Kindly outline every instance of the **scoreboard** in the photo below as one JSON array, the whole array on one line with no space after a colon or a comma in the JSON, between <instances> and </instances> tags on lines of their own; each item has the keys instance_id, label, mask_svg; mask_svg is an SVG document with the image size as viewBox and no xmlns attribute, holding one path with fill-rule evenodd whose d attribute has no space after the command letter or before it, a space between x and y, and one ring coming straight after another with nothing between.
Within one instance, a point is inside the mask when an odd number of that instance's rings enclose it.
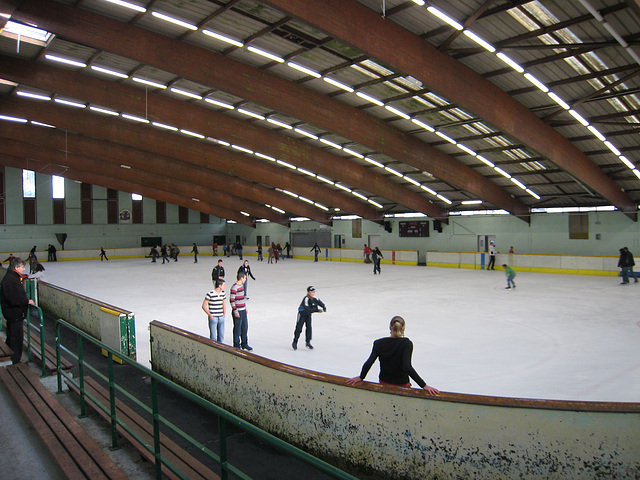
<instances>
[{"instance_id":1,"label":"scoreboard","mask_svg":"<svg viewBox=\"0 0 640 480\"><path fill-rule=\"evenodd\" d=\"M399 237L429 237L429 221L400 221L399 224Z\"/></svg>"}]
</instances>

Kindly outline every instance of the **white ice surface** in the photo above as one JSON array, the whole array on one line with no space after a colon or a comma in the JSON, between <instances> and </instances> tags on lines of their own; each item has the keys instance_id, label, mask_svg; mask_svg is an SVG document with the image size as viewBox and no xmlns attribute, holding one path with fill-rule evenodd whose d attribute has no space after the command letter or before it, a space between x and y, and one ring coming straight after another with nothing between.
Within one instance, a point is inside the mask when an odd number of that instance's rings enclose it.
<instances>
[{"instance_id":1,"label":"white ice surface","mask_svg":"<svg viewBox=\"0 0 640 480\"><path fill-rule=\"evenodd\" d=\"M506 290L505 272L391 265L382 265L382 275L372 275L372 266L359 263L317 262L288 259L272 265L248 256L256 281L249 280L249 342L255 354L303 368L348 377L358 375L375 339L388 335L388 323L393 315L402 315L407 322L406 334L414 343L413 365L426 382L444 391L508 397L555 399L640 402L640 321L640 283L621 286L618 278L610 277L517 273L515 290ZM207 319L201 308L205 293L211 289L211 271L218 258L202 255L196 265L190 255L182 255L178 262L152 264L148 259L46 263L46 281L135 313L136 319L138 362L149 367L149 322L154 319L209 337ZM314 285L329 311L313 315L313 352L304 348L304 331L296 352L291 347L297 308L309 285ZM229 283L242 262L236 257L223 257ZM232 321L228 312L225 331L225 343L232 344ZM377 364L367 376L367 381L377 381Z\"/></svg>"}]
</instances>

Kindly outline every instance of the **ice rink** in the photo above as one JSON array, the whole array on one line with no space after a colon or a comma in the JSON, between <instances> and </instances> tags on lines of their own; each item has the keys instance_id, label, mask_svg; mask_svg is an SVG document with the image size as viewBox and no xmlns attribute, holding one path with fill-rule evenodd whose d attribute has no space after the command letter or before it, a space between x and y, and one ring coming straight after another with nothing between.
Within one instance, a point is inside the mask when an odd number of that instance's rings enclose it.
<instances>
[{"instance_id":1,"label":"ice rink","mask_svg":"<svg viewBox=\"0 0 640 480\"><path fill-rule=\"evenodd\" d=\"M247 257L257 281L249 280L248 293L249 342L255 354L303 368L348 377L356 377L369 354L373 340L388 335L388 324L393 315L402 315L407 323L406 335L414 342L413 366L428 384L449 392L528 398L640 402L640 283L621 286L618 277L560 275L518 272L515 289L507 290L503 268L490 271L392 265L382 264L382 275L372 275L372 266L361 263L319 262L288 259L275 264L257 261L256 257ZM98 261L70 261L45 264L46 281L136 313L138 361L149 367L149 322L154 319L209 337L207 318L201 308L206 292L212 289L211 272L219 257L200 256L197 265L191 255L182 254L177 262L163 265L146 259ZM316 286L316 296L325 302L329 312L313 315L313 351L304 348L304 331L297 352L291 346L298 306L309 284ZM228 283L235 276L241 261L236 257L223 257ZM228 310L225 331L225 344L232 344L232 320ZM367 381L377 381L377 364L368 374Z\"/></svg>"}]
</instances>

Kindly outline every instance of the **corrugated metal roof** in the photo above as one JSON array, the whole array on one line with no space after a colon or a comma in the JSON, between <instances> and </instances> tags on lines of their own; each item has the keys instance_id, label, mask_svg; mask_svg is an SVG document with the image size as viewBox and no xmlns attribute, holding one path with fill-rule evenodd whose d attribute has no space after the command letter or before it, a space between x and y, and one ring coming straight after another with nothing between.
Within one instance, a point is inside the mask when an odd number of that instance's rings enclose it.
<instances>
[{"instance_id":1,"label":"corrugated metal roof","mask_svg":"<svg viewBox=\"0 0 640 480\"><path fill-rule=\"evenodd\" d=\"M575 195L584 193L584 188L565 172L544 172L555 167L531 148L518 142L501 132L486 138L479 137L496 128L437 92L423 91L420 79L408 79L391 65L381 64L374 56L352 67L351 62L366 55L340 39L333 39L313 25L308 25L256 0L243 0L226 9L224 2L161 0L152 4L149 11L142 15L102 0L85 0L82 8L122 21L135 21L135 25L224 54L235 60L270 72L308 88L353 106L368 105L365 112L404 132L409 132L486 176L527 204L561 204L564 198L577 203ZM640 102L635 91L640 91L640 78L636 75L609 92L602 87L629 74L632 69L609 75L606 79L577 79L582 75L633 64L634 60L613 38L600 22L588 16L586 10L575 1L534 2L504 10L503 5L492 5L468 26L471 31L498 47L570 105L577 101L576 110L587 120L595 119L594 125L635 163L640 149L637 134L612 135L617 132L633 130L639 119L631 113L620 115L626 110L637 111ZM620 165L625 176L616 175L612 177L636 201L640 200L640 180L605 146L547 95L496 57L428 12L427 6L408 5L404 0L389 0L385 2L387 21L395 22L437 48L454 57L505 91L513 93L515 99L547 122L584 152L594 152L590 159L597 165ZM152 15L151 11L159 12L247 43L281 57L291 57L293 61L351 87L365 85L363 92L429 124L476 152L533 188L542 198L540 202L470 154L385 109L319 79L310 80L301 72L208 36L168 22ZM222 89L185 79L151 65L140 65L135 61L56 37L46 51L87 63L96 53L94 64L164 84L175 82L174 86L200 95L213 90L211 97L231 104L242 103L243 99ZM263 114L270 114L288 124L301 123L306 130L350 145L354 151L369 152L369 148L356 143L339 132L329 132L266 106L249 102L242 107ZM477 13L485 2L436 0L429 3L463 24ZM624 37L640 33L640 21L625 7L606 15L606 20ZM563 58L557 56L564 48L547 48L552 42L597 45L607 41L607 46L575 57ZM42 49L26 44L20 53L11 52L16 43L0 36L0 52L33 59ZM455 189L450 184L433 178L428 184L447 193L450 200L473 198L477 195ZM413 173L416 168L391 157L377 156L383 164L393 163L396 172ZM453 208L396 176L382 171L385 175L447 208ZM582 21L537 37L540 28L571 21L584 16ZM362 0L360 4L383 16L380 1ZM589 205L608 202L597 194L580 199ZM596 9L615 7L619 3L591 1ZM379 170L361 159L345 155L345 160ZM286 133L319 146L323 145L293 132ZM626 88L632 92L620 97L608 94ZM245 115L222 109L225 113L246 120ZM125 84L141 88L149 88L126 79ZM193 101L165 90L173 98ZM257 121L264 128L283 128ZM66 0L60 3L75 5L74 1ZM397 74L401 76L391 79L383 77Z\"/></svg>"}]
</instances>

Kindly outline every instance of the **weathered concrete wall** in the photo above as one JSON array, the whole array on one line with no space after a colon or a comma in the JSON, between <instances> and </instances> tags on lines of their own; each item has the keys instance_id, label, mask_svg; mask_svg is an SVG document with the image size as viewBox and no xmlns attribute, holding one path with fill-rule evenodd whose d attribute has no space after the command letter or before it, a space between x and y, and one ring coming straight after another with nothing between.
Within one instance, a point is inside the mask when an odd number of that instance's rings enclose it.
<instances>
[{"instance_id":1,"label":"weathered concrete wall","mask_svg":"<svg viewBox=\"0 0 640 480\"><path fill-rule=\"evenodd\" d=\"M106 319L113 321L113 328L120 332L120 319L115 315L105 314L104 308L120 313L132 313L122 309L47 283L38 281L38 305L51 317L63 319L99 340L103 337L101 324Z\"/></svg>"},{"instance_id":2,"label":"weathered concrete wall","mask_svg":"<svg viewBox=\"0 0 640 480\"><path fill-rule=\"evenodd\" d=\"M222 345L200 336L155 321L150 324L152 365L155 370L198 394L288 441L321 456L338 459L379 472L387 478L427 479L431 478L490 479L534 478L539 479L583 479L598 478L637 479L640 475L640 404L623 404L521 400L442 393L437 399L420 390L366 383L357 388L345 386L345 379L284 365Z\"/></svg>"}]
</instances>

